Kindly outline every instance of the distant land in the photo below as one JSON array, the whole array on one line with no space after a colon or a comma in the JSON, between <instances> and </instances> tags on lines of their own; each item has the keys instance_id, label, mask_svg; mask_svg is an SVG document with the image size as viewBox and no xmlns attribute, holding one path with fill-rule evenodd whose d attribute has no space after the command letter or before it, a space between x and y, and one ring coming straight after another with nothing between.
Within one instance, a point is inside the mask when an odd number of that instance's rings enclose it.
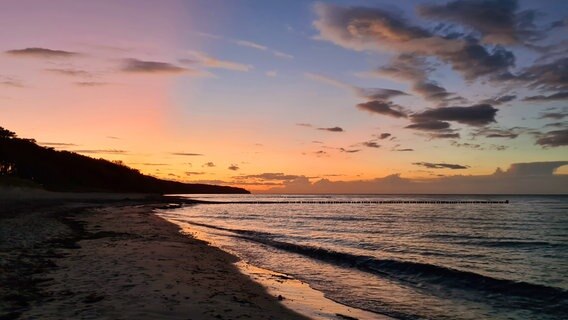
<instances>
[{"instance_id":1,"label":"distant land","mask_svg":"<svg viewBox=\"0 0 568 320\"><path fill-rule=\"evenodd\" d=\"M0 127L0 185L12 185L42 188L49 191L70 192L97 192L154 193L166 194L179 193L227 193L243 194L251 192L241 188L203 184L193 184L164 180L142 174L137 170L129 167L119 162L113 162L103 159L97 159L66 151L58 151L51 148L37 145L35 140L19 138L14 132Z\"/></svg>"}]
</instances>

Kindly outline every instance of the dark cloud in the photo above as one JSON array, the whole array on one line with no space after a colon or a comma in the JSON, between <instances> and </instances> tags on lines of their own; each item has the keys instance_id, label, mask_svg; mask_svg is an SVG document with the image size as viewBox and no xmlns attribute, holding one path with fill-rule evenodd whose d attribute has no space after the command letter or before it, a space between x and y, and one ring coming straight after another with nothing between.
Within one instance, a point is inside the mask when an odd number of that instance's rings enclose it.
<instances>
[{"instance_id":1,"label":"dark cloud","mask_svg":"<svg viewBox=\"0 0 568 320\"><path fill-rule=\"evenodd\" d=\"M413 165L415 165L425 167L431 169L453 169L451 170L466 169L470 167L468 166L467 166L456 164L437 163L421 162L413 163Z\"/></svg>"},{"instance_id":2,"label":"dark cloud","mask_svg":"<svg viewBox=\"0 0 568 320\"><path fill-rule=\"evenodd\" d=\"M204 164L203 163L202 167L215 167L216 165L212 162L208 162Z\"/></svg>"},{"instance_id":3,"label":"dark cloud","mask_svg":"<svg viewBox=\"0 0 568 320\"><path fill-rule=\"evenodd\" d=\"M562 58L546 63L534 65L523 70L517 75L505 74L504 76L505 80L524 83L531 87L539 90L560 91L560 97L562 96L562 92L568 91L568 58L562 56Z\"/></svg>"},{"instance_id":4,"label":"dark cloud","mask_svg":"<svg viewBox=\"0 0 568 320\"><path fill-rule=\"evenodd\" d=\"M344 132L344 129L340 128L342 127L335 127L321 128L317 128L317 130L327 131L332 132Z\"/></svg>"},{"instance_id":5,"label":"dark cloud","mask_svg":"<svg viewBox=\"0 0 568 320\"><path fill-rule=\"evenodd\" d=\"M542 113L540 117L538 118L543 119L547 119L545 118L551 119L560 120L566 117L568 117L568 112L545 112L547 113Z\"/></svg>"},{"instance_id":6,"label":"dark cloud","mask_svg":"<svg viewBox=\"0 0 568 320\"><path fill-rule=\"evenodd\" d=\"M383 140L391 136L391 134L389 133L382 133L377 137L382 140Z\"/></svg>"},{"instance_id":7,"label":"dark cloud","mask_svg":"<svg viewBox=\"0 0 568 320\"><path fill-rule=\"evenodd\" d=\"M172 155L181 156L203 156L203 154L195 153L189 153L180 152L176 153L171 153Z\"/></svg>"},{"instance_id":8,"label":"dark cloud","mask_svg":"<svg viewBox=\"0 0 568 320\"><path fill-rule=\"evenodd\" d=\"M408 148L404 148L400 149L394 149L391 151L404 152L410 152L414 151L414 149Z\"/></svg>"},{"instance_id":9,"label":"dark cloud","mask_svg":"<svg viewBox=\"0 0 568 320\"><path fill-rule=\"evenodd\" d=\"M514 139L518 137L521 132L516 128L507 129L485 128L480 128L476 130L471 134L475 137L478 136L482 136L488 138L503 138Z\"/></svg>"},{"instance_id":10,"label":"dark cloud","mask_svg":"<svg viewBox=\"0 0 568 320\"><path fill-rule=\"evenodd\" d=\"M239 166L235 164L231 164L228 168L229 170L236 171L240 169L240 167Z\"/></svg>"},{"instance_id":11,"label":"dark cloud","mask_svg":"<svg viewBox=\"0 0 568 320\"><path fill-rule=\"evenodd\" d=\"M550 123L545 125L544 127L549 127L564 128L568 128L568 122L557 122L553 123Z\"/></svg>"},{"instance_id":12,"label":"dark cloud","mask_svg":"<svg viewBox=\"0 0 568 320\"><path fill-rule=\"evenodd\" d=\"M435 70L426 60L425 58L414 54L403 53L396 56L391 60L389 64L380 67L372 73L396 79L413 82L419 82L426 81L429 73Z\"/></svg>"},{"instance_id":13,"label":"dark cloud","mask_svg":"<svg viewBox=\"0 0 568 320\"><path fill-rule=\"evenodd\" d=\"M553 147L568 146L568 128L563 130L557 130L548 132L543 134L537 139L536 144L545 147Z\"/></svg>"},{"instance_id":14,"label":"dark cloud","mask_svg":"<svg viewBox=\"0 0 568 320\"><path fill-rule=\"evenodd\" d=\"M460 138L460 134L458 133L428 133L427 136L431 139L456 139Z\"/></svg>"},{"instance_id":15,"label":"dark cloud","mask_svg":"<svg viewBox=\"0 0 568 320\"><path fill-rule=\"evenodd\" d=\"M494 47L490 51L473 38L448 37L447 35L437 34L416 25L412 25L399 14L391 11L378 8L352 7L344 7L328 4L320 4L315 7L319 18L313 23L320 33L319 37L344 47L356 50L378 49L388 51L396 51L400 53L424 56L433 56L451 65L453 69L461 73L468 80L492 74L505 72L514 65L515 59L513 53L501 47Z\"/></svg>"},{"instance_id":16,"label":"dark cloud","mask_svg":"<svg viewBox=\"0 0 568 320\"><path fill-rule=\"evenodd\" d=\"M370 112L397 118L406 118L407 115L402 107L395 104L391 102L385 101L374 100L363 103L357 104L357 108Z\"/></svg>"},{"instance_id":17,"label":"dark cloud","mask_svg":"<svg viewBox=\"0 0 568 320\"><path fill-rule=\"evenodd\" d=\"M71 57L79 55L79 53L67 51L59 50L55 50L44 48L33 47L31 48L19 49L9 50L5 53L15 56L29 57L50 58L62 58Z\"/></svg>"},{"instance_id":18,"label":"dark cloud","mask_svg":"<svg viewBox=\"0 0 568 320\"><path fill-rule=\"evenodd\" d=\"M568 100L568 91L562 91L564 92L560 92L548 95L541 95L525 97L522 101L536 101L540 102L545 101L551 101Z\"/></svg>"},{"instance_id":19,"label":"dark cloud","mask_svg":"<svg viewBox=\"0 0 568 320\"><path fill-rule=\"evenodd\" d=\"M68 76L77 77L89 77L93 76L89 72L82 70L72 69L68 68L66 69L52 68L50 69L45 69L45 71L56 74Z\"/></svg>"},{"instance_id":20,"label":"dark cloud","mask_svg":"<svg viewBox=\"0 0 568 320\"><path fill-rule=\"evenodd\" d=\"M510 102L516 99L517 96L515 95L503 95L505 96L500 96L484 100L480 103L494 105L499 105Z\"/></svg>"},{"instance_id":21,"label":"dark cloud","mask_svg":"<svg viewBox=\"0 0 568 320\"><path fill-rule=\"evenodd\" d=\"M482 149L482 147L480 144L464 143L460 143L456 141L451 141L451 145L455 147L460 147L474 149Z\"/></svg>"},{"instance_id":22,"label":"dark cloud","mask_svg":"<svg viewBox=\"0 0 568 320\"><path fill-rule=\"evenodd\" d=\"M292 175L281 173L260 173L262 174L246 175L239 176L236 178L243 179L255 179L271 181L287 181L296 179L302 176Z\"/></svg>"},{"instance_id":23,"label":"dark cloud","mask_svg":"<svg viewBox=\"0 0 568 320\"><path fill-rule=\"evenodd\" d=\"M51 142L41 142L37 143L43 146L58 147L78 146L76 145L78 144L69 143Z\"/></svg>"},{"instance_id":24,"label":"dark cloud","mask_svg":"<svg viewBox=\"0 0 568 320\"><path fill-rule=\"evenodd\" d=\"M372 141L365 141L367 142L363 142L362 145L366 147L373 148L379 148L382 146L380 145L376 142Z\"/></svg>"},{"instance_id":25,"label":"dark cloud","mask_svg":"<svg viewBox=\"0 0 568 320\"><path fill-rule=\"evenodd\" d=\"M453 69L461 73L466 80L473 80L480 77L492 74L501 73L506 71L515 65L515 57L512 52L500 47L494 48L491 52L481 45L474 43L469 43L460 50L453 52L445 52L438 55L440 59L452 65Z\"/></svg>"},{"instance_id":26,"label":"dark cloud","mask_svg":"<svg viewBox=\"0 0 568 320\"><path fill-rule=\"evenodd\" d=\"M97 154L124 154L128 152L124 150L108 149L99 149L97 150L70 150L70 151L78 153Z\"/></svg>"},{"instance_id":27,"label":"dark cloud","mask_svg":"<svg viewBox=\"0 0 568 320\"><path fill-rule=\"evenodd\" d=\"M427 100L437 102L444 104L448 102L457 100L459 101L463 101L463 98L458 96L454 93L449 92L438 84L432 81L427 80L425 81L418 81L414 83L412 88L414 92L419 94Z\"/></svg>"},{"instance_id":28,"label":"dark cloud","mask_svg":"<svg viewBox=\"0 0 568 320\"><path fill-rule=\"evenodd\" d=\"M379 88L355 88L359 96L366 98L370 100L387 100L395 97L408 95L408 93L399 90Z\"/></svg>"},{"instance_id":29,"label":"dark cloud","mask_svg":"<svg viewBox=\"0 0 568 320\"><path fill-rule=\"evenodd\" d=\"M169 63L161 62L149 61L145 61L134 59L125 59L123 62L122 71L126 72L135 73L142 73L165 74L170 74L183 73L189 70Z\"/></svg>"},{"instance_id":30,"label":"dark cloud","mask_svg":"<svg viewBox=\"0 0 568 320\"><path fill-rule=\"evenodd\" d=\"M534 163L520 166L528 169L519 170L519 164L512 164L508 171L497 170L494 174L484 175L453 175L425 180L421 179L411 179L402 177L398 174L392 174L384 177L366 180L338 181L333 181L324 178L313 181L306 179L297 179L289 183L284 183L284 188L275 188L268 191L277 193L336 194L354 193L363 194L399 193L404 194L544 194L568 194L568 175L551 174L554 170L568 163L565 161ZM523 174L527 172L540 174Z\"/></svg>"},{"instance_id":31,"label":"dark cloud","mask_svg":"<svg viewBox=\"0 0 568 320\"><path fill-rule=\"evenodd\" d=\"M421 113L414 114L411 116L413 122L444 121L453 121L472 126L480 126L495 122L495 116L498 110L487 104L480 104L466 107L445 107L434 109L429 109Z\"/></svg>"},{"instance_id":32,"label":"dark cloud","mask_svg":"<svg viewBox=\"0 0 568 320\"><path fill-rule=\"evenodd\" d=\"M567 165L568 161L551 161L549 162L542 162L520 163L515 163L510 166L508 170L503 173L508 175L515 176L550 176L554 174L555 170L562 166Z\"/></svg>"},{"instance_id":33,"label":"dark cloud","mask_svg":"<svg viewBox=\"0 0 568 320\"><path fill-rule=\"evenodd\" d=\"M184 173L188 176L197 175L202 175L206 173L204 172L199 172L189 171Z\"/></svg>"},{"instance_id":34,"label":"dark cloud","mask_svg":"<svg viewBox=\"0 0 568 320\"><path fill-rule=\"evenodd\" d=\"M537 13L531 10L519 11L517 0L458 0L442 4L434 4L422 5L418 7L418 12L422 17L453 22L470 28L480 33L483 38L484 42L495 44L514 44L528 40L535 40L539 38L539 34L534 24L534 19Z\"/></svg>"},{"instance_id":35,"label":"dark cloud","mask_svg":"<svg viewBox=\"0 0 568 320\"><path fill-rule=\"evenodd\" d=\"M420 121L409 125L404 128L427 131L431 131L448 130L450 127L450 123L442 121L434 120L428 120L426 121Z\"/></svg>"},{"instance_id":36,"label":"dark cloud","mask_svg":"<svg viewBox=\"0 0 568 320\"><path fill-rule=\"evenodd\" d=\"M356 153L362 150L358 149L351 149L339 148L340 151L346 153Z\"/></svg>"}]
</instances>

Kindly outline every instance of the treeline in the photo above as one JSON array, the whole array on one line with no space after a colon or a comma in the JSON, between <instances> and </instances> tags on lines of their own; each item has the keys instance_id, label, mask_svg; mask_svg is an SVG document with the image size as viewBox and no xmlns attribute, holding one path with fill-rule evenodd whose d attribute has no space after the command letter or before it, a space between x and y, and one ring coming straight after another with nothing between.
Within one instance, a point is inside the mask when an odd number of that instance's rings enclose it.
<instances>
[{"instance_id":1,"label":"treeline","mask_svg":"<svg viewBox=\"0 0 568 320\"><path fill-rule=\"evenodd\" d=\"M137 170L121 164L102 159L96 159L67 151L57 151L52 148L43 147L36 144L35 140L18 138L15 133L0 127L0 176L11 177L28 180L40 185L47 190L53 191L76 192L124 192L147 193L250 193L244 189L240 188L202 184L192 184L163 180L142 174Z\"/></svg>"}]
</instances>

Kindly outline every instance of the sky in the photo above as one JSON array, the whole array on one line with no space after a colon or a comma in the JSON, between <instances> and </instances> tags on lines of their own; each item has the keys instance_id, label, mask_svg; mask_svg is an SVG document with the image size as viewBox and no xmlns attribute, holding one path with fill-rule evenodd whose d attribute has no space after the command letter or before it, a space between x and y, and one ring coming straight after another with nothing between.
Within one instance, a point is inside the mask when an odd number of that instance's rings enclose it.
<instances>
[{"instance_id":1,"label":"sky","mask_svg":"<svg viewBox=\"0 0 568 320\"><path fill-rule=\"evenodd\" d=\"M255 192L323 193L568 193L568 2L561 0L528 1L502 0L404 1L359 0L343 1L163 0L73 1L5 0L0 3L0 126L47 147L120 162L150 175L172 180L240 186Z\"/></svg>"}]
</instances>

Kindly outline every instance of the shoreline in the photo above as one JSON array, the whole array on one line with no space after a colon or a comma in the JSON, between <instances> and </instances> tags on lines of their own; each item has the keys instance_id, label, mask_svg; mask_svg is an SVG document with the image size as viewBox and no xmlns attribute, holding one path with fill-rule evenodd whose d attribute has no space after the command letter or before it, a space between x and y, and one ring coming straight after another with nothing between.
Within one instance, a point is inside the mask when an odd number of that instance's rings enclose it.
<instances>
[{"instance_id":1,"label":"shoreline","mask_svg":"<svg viewBox=\"0 0 568 320\"><path fill-rule=\"evenodd\" d=\"M313 288L307 283L292 276L256 266L239 257L238 253L228 250L218 245L204 233L194 228L190 224L171 221L180 227L180 231L185 235L209 243L214 247L229 253L239 259L235 264L241 273L247 276L257 283L261 284L271 296L282 297L281 303L290 309L298 312L303 315L315 320L334 319L385 320L394 319L385 315L346 305L338 302L326 297L323 292ZM198 202L190 206L197 205L208 204L207 203ZM160 209L156 214L160 216ZM189 205L182 208L190 208ZM167 218L161 217L166 220Z\"/></svg>"},{"instance_id":2,"label":"shoreline","mask_svg":"<svg viewBox=\"0 0 568 320\"><path fill-rule=\"evenodd\" d=\"M129 195L116 196L111 199L103 197L93 199L92 195L72 196L62 199L47 197L32 201L1 201L0 228L0 319L40 318L45 319L71 318L116 319L154 319L158 318L181 319L307 319L307 317L287 308L263 286L238 270L236 257L204 242L180 233L180 227L152 213L155 208L166 208L169 203L180 202L174 197L133 198Z\"/></svg>"}]
</instances>

